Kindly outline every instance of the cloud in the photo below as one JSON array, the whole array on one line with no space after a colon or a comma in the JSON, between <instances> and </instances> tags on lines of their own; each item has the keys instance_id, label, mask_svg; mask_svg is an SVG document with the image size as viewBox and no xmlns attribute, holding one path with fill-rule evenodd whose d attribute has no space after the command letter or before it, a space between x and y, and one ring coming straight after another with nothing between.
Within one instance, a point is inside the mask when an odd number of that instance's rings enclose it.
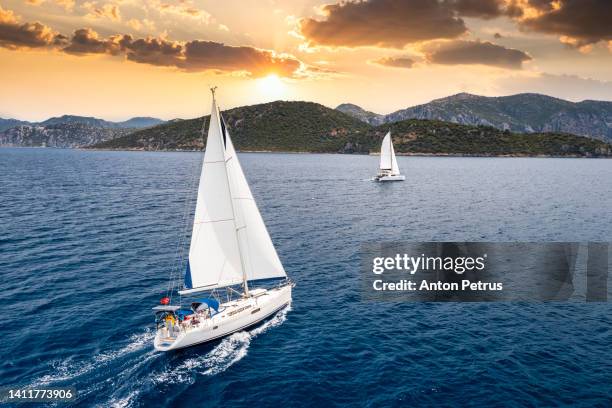
<instances>
[{"instance_id":1,"label":"cloud","mask_svg":"<svg viewBox=\"0 0 612 408\"><path fill-rule=\"evenodd\" d=\"M180 4L160 3L158 1L155 7L161 14L168 14L173 15L179 17L188 18L198 20L205 24L209 24L212 20L212 16L207 11L203 10L191 5L186 1L182 1Z\"/></svg>"},{"instance_id":2,"label":"cloud","mask_svg":"<svg viewBox=\"0 0 612 408\"><path fill-rule=\"evenodd\" d=\"M449 2L430 0L370 0L358 2L346 2L335 4L329 4L322 7L325 19L321 20L307 18L299 20L299 33L312 45L318 45L338 47L378 46L396 48L401 48L407 44L426 40L455 38L465 33L467 29L463 20L459 18Z\"/></svg>"},{"instance_id":3,"label":"cloud","mask_svg":"<svg viewBox=\"0 0 612 408\"><path fill-rule=\"evenodd\" d=\"M39 22L32 22L21 23L11 10L4 10L0 5L0 47L12 49L16 49L25 47L32 48L44 47L63 44L68 38L56 32L49 27Z\"/></svg>"},{"instance_id":4,"label":"cloud","mask_svg":"<svg viewBox=\"0 0 612 408\"><path fill-rule=\"evenodd\" d=\"M55 0L55 3L63 7L67 10L71 10L73 9L75 4L75 0Z\"/></svg>"},{"instance_id":5,"label":"cloud","mask_svg":"<svg viewBox=\"0 0 612 408\"><path fill-rule=\"evenodd\" d=\"M493 66L512 69L518 69L522 68L522 63L532 59L529 55L522 51L508 48L488 42L457 40L452 41L436 42L425 45L424 50L427 61L431 63L451 65L466 64L477 64Z\"/></svg>"},{"instance_id":6,"label":"cloud","mask_svg":"<svg viewBox=\"0 0 612 408\"><path fill-rule=\"evenodd\" d=\"M277 53L273 51L247 46L233 46L211 41L195 40L183 42L169 40L163 37L135 38L128 34L119 34L103 37L90 28L77 29L70 38L57 33L50 28L38 22L21 24L13 12L0 8L0 46L10 49L44 47L61 51L77 56L94 54L123 55L127 60L150 65L175 67L185 71L206 71L239 72L254 76L263 76L275 73L280 76L300 78L316 71L303 63L292 55Z\"/></svg>"},{"instance_id":7,"label":"cloud","mask_svg":"<svg viewBox=\"0 0 612 408\"><path fill-rule=\"evenodd\" d=\"M496 18L506 13L504 0L447 0L447 4L461 16L468 17L472 17L486 19Z\"/></svg>"},{"instance_id":8,"label":"cloud","mask_svg":"<svg viewBox=\"0 0 612 408\"><path fill-rule=\"evenodd\" d=\"M154 31L156 26L155 25L154 21L148 19L144 19L140 20L132 18L133 19L128 20L127 22L128 26L137 31L150 31L150 32Z\"/></svg>"},{"instance_id":9,"label":"cloud","mask_svg":"<svg viewBox=\"0 0 612 408\"><path fill-rule=\"evenodd\" d=\"M75 0L53 0L53 4L54 3L62 7L66 10L68 10L68 11L73 9L75 4ZM47 0L26 0L27 4L35 6L38 6L44 3Z\"/></svg>"},{"instance_id":10,"label":"cloud","mask_svg":"<svg viewBox=\"0 0 612 408\"><path fill-rule=\"evenodd\" d=\"M379 59L370 61L375 64L387 67L402 68L411 68L415 62L413 59L406 57L384 57Z\"/></svg>"},{"instance_id":11,"label":"cloud","mask_svg":"<svg viewBox=\"0 0 612 408\"><path fill-rule=\"evenodd\" d=\"M172 66L179 67L183 62L183 45L177 42L171 41L161 38L150 37L142 39L133 39L130 35L126 35L121 38L120 44L125 52L128 60L135 62L161 66Z\"/></svg>"},{"instance_id":12,"label":"cloud","mask_svg":"<svg viewBox=\"0 0 612 408\"><path fill-rule=\"evenodd\" d=\"M96 32L89 28L77 29L70 40L69 45L63 48L63 51L67 53L76 55L85 54L108 54L115 55L119 54L122 50L120 43L121 36L114 36L107 39L101 38L99 36Z\"/></svg>"},{"instance_id":13,"label":"cloud","mask_svg":"<svg viewBox=\"0 0 612 408\"><path fill-rule=\"evenodd\" d=\"M194 40L186 43L184 54L185 59L182 67L188 70L201 70L216 69L226 71L247 71L256 76L266 75L272 73L282 76L290 76L301 67L301 63L294 57L287 55L280 55L268 50L263 50L251 47L243 46L228 46L220 43L209 41Z\"/></svg>"},{"instance_id":14,"label":"cloud","mask_svg":"<svg viewBox=\"0 0 612 408\"><path fill-rule=\"evenodd\" d=\"M88 11L86 17L93 18L107 18L111 20L117 21L121 21L121 15L119 7L115 4L107 3L99 6L96 2L86 2L82 4L82 7Z\"/></svg>"},{"instance_id":15,"label":"cloud","mask_svg":"<svg viewBox=\"0 0 612 408\"><path fill-rule=\"evenodd\" d=\"M123 54L130 61L152 65L174 67L187 71L202 71L213 70L226 72L243 71L255 76L264 76L273 73L282 76L290 77L301 68L302 63L293 56L276 54L272 51L245 46L232 46L210 41L195 40L186 42L173 41L158 37L134 38L130 35L116 35L101 39L98 34L89 28L75 30L68 46L63 48L64 52L77 55L82 54L105 54L116 55Z\"/></svg>"},{"instance_id":16,"label":"cloud","mask_svg":"<svg viewBox=\"0 0 612 408\"><path fill-rule=\"evenodd\" d=\"M564 43L578 48L599 42L612 40L612 24L610 18L612 14L612 1L608 0L523 0L527 3L523 5L523 14L517 22L522 29L563 36ZM530 10L529 15L524 10Z\"/></svg>"}]
</instances>

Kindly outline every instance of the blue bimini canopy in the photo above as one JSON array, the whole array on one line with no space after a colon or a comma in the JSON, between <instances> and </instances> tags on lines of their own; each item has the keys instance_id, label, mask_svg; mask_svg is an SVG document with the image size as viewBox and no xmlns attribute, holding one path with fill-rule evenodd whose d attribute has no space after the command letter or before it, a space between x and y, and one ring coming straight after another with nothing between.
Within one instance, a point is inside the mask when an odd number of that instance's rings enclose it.
<instances>
[{"instance_id":1,"label":"blue bimini canopy","mask_svg":"<svg viewBox=\"0 0 612 408\"><path fill-rule=\"evenodd\" d=\"M184 309L180 309L176 311L176 313L180 321L184 320L185 317L189 315L193 314L193 311Z\"/></svg>"},{"instance_id":2,"label":"blue bimini canopy","mask_svg":"<svg viewBox=\"0 0 612 408\"><path fill-rule=\"evenodd\" d=\"M218 312L219 307L219 303L217 300L210 298L202 298L192 302L192 307L196 312L202 305L206 305L209 308L214 309L215 312Z\"/></svg>"}]
</instances>

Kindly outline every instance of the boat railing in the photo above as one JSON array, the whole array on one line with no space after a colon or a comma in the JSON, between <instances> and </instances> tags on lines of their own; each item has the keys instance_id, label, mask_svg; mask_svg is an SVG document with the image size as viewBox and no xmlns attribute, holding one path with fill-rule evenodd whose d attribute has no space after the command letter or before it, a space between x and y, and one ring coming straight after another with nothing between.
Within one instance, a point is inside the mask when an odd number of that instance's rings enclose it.
<instances>
[{"instance_id":1,"label":"boat railing","mask_svg":"<svg viewBox=\"0 0 612 408\"><path fill-rule=\"evenodd\" d=\"M292 279L288 278L282 280L275 285L272 289L278 289L287 286L295 287L295 283Z\"/></svg>"}]
</instances>

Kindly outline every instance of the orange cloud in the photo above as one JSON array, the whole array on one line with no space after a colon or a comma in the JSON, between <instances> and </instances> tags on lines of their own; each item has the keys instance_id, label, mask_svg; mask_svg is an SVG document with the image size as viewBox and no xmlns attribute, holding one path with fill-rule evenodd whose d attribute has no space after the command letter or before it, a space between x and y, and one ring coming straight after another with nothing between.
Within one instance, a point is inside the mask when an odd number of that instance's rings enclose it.
<instances>
[{"instance_id":1,"label":"orange cloud","mask_svg":"<svg viewBox=\"0 0 612 408\"><path fill-rule=\"evenodd\" d=\"M612 13L612 1L606 0L522 0L523 9L528 9L532 11L529 15L522 15L518 21L520 28L545 33L559 35L562 42L573 47L580 48L602 41L606 42L612 40L612 24L610 20Z\"/></svg>"},{"instance_id":2,"label":"orange cloud","mask_svg":"<svg viewBox=\"0 0 612 408\"><path fill-rule=\"evenodd\" d=\"M514 69L521 69L523 63L532 59L529 55L522 51L501 46L490 42L455 40L451 41L443 41L431 43L424 46L427 61L431 63L448 65L475 64L494 66L503 68Z\"/></svg>"},{"instance_id":3,"label":"orange cloud","mask_svg":"<svg viewBox=\"0 0 612 408\"><path fill-rule=\"evenodd\" d=\"M356 2L344 2L336 4L329 4L321 7L325 17L322 21L308 18L299 21L299 32L312 45L356 47L361 46L376 46L396 48L401 48L407 44L421 41L444 38L454 38L463 34L468 30L464 22L447 3L433 0L415 0L409 1L387 0L371 0Z\"/></svg>"},{"instance_id":4,"label":"orange cloud","mask_svg":"<svg viewBox=\"0 0 612 408\"><path fill-rule=\"evenodd\" d=\"M64 44L68 38L56 32L49 27L39 22L28 22L21 24L13 12L9 10L5 10L0 7L0 47L12 49L23 48L23 47L32 48L60 45Z\"/></svg>"},{"instance_id":5,"label":"orange cloud","mask_svg":"<svg viewBox=\"0 0 612 408\"><path fill-rule=\"evenodd\" d=\"M406 57L384 57L370 62L374 64L387 67L398 68L411 68L415 62L413 59Z\"/></svg>"},{"instance_id":6,"label":"orange cloud","mask_svg":"<svg viewBox=\"0 0 612 408\"><path fill-rule=\"evenodd\" d=\"M171 15L186 17L199 20L206 24L210 23L212 16L206 11L187 4L187 2L181 2L181 4L159 3L157 6L158 11L163 14L173 14Z\"/></svg>"},{"instance_id":7,"label":"orange cloud","mask_svg":"<svg viewBox=\"0 0 612 408\"><path fill-rule=\"evenodd\" d=\"M233 46L211 41L197 40L182 42L169 40L163 37L135 38L128 34L119 34L103 37L90 28L77 29L70 38L57 33L50 28L38 22L20 24L17 18L11 11L0 9L0 46L8 48L30 47L45 47L78 56L94 54L123 55L127 60L144 64L174 67L186 71L203 71L240 72L255 76L265 76L273 73L280 76L300 78L310 71L308 67L292 55L277 53L273 51L247 46Z\"/></svg>"},{"instance_id":8,"label":"orange cloud","mask_svg":"<svg viewBox=\"0 0 612 408\"><path fill-rule=\"evenodd\" d=\"M88 11L87 17L94 18L107 18L111 20L117 21L121 21L121 15L119 7L115 4L107 3L99 6L96 2L86 2L81 5Z\"/></svg>"}]
</instances>

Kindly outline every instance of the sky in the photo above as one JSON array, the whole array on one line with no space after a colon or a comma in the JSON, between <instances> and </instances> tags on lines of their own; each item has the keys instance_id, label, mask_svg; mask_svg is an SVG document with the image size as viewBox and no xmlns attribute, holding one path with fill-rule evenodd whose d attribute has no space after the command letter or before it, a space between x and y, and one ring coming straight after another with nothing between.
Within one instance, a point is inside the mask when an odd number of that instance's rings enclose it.
<instances>
[{"instance_id":1,"label":"sky","mask_svg":"<svg viewBox=\"0 0 612 408\"><path fill-rule=\"evenodd\" d=\"M387 113L461 92L492 96L536 92L574 101L589 99L612 101L612 0L372 0L336 2L332 0L85 0L0 0L0 117L36 121L64 114L94 116L110 120L123 120L135 116L151 116L165 119L197 117L210 112L210 86L218 86L217 99L222 109L283 99L313 101L332 107L348 102L378 113Z\"/></svg>"}]
</instances>

